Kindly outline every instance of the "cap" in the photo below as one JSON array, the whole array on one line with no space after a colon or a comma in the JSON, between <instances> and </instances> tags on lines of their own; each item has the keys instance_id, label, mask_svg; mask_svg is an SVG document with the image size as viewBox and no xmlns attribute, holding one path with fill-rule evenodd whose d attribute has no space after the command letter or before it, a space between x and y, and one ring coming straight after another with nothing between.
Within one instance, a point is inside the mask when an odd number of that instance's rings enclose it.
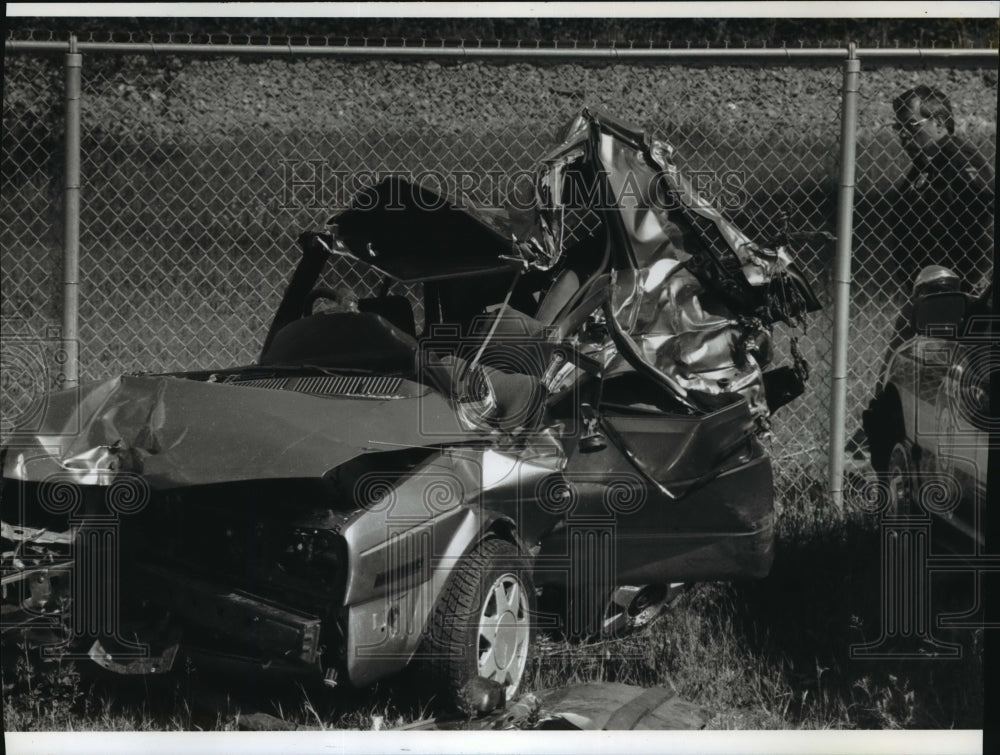
<instances>
[{"instance_id":1,"label":"cap","mask_svg":"<svg viewBox=\"0 0 1000 755\"><path fill-rule=\"evenodd\" d=\"M959 289L961 282L960 277L950 269L939 265L930 265L923 268L916 277L913 287L914 295L929 289L943 291L953 291Z\"/></svg>"}]
</instances>

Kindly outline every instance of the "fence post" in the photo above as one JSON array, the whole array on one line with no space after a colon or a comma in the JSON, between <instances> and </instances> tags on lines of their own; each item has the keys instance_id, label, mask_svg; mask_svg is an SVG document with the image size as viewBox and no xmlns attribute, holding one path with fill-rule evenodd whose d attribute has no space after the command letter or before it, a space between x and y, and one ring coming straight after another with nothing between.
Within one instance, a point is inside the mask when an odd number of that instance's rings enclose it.
<instances>
[{"instance_id":1,"label":"fence post","mask_svg":"<svg viewBox=\"0 0 1000 755\"><path fill-rule=\"evenodd\" d=\"M68 52L65 56L65 131L64 212L62 341L66 360L63 366L62 387L75 387L79 380L79 333L78 329L79 307L79 237L80 215L80 105L82 56L77 51L77 40L75 34L70 34Z\"/></svg>"},{"instance_id":2,"label":"fence post","mask_svg":"<svg viewBox=\"0 0 1000 755\"><path fill-rule=\"evenodd\" d=\"M831 385L829 451L829 485L834 506L843 507L843 479L846 432L846 388L854 198L855 181L856 139L860 61L857 56L855 43L851 43L844 63L841 120L840 184L838 196L837 238L833 277L834 326Z\"/></svg>"}]
</instances>

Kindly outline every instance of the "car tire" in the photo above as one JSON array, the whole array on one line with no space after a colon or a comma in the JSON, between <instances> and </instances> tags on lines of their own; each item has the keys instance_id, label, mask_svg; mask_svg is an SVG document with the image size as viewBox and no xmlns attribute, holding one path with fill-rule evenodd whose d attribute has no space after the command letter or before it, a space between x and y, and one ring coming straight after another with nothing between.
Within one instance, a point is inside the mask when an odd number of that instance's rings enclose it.
<instances>
[{"instance_id":1,"label":"car tire","mask_svg":"<svg viewBox=\"0 0 1000 755\"><path fill-rule=\"evenodd\" d=\"M503 686L506 701L518 695L525 678L535 635L531 619L534 608L534 587L530 574L530 565L514 544L502 539L488 539L481 543L459 563L448 579L433 612L421 649L424 669L436 690L447 703L461 705L463 691L476 677L484 677Z\"/></svg>"},{"instance_id":2,"label":"car tire","mask_svg":"<svg viewBox=\"0 0 1000 755\"><path fill-rule=\"evenodd\" d=\"M872 468L881 473L888 471L888 464L894 443L903 433L903 420L898 395L891 386L871 401L868 408L862 415L862 425L867 437Z\"/></svg>"},{"instance_id":3,"label":"car tire","mask_svg":"<svg viewBox=\"0 0 1000 755\"><path fill-rule=\"evenodd\" d=\"M916 512L917 500L917 479L914 473L910 448L906 441L897 441L890 450L887 466L888 489L889 503L887 514L894 517L909 516Z\"/></svg>"}]
</instances>

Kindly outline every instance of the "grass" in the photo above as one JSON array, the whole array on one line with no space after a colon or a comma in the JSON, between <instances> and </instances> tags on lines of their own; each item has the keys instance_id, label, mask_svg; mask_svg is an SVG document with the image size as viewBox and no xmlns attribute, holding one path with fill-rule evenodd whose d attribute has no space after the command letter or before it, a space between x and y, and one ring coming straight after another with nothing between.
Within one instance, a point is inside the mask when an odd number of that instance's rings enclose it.
<instances>
[{"instance_id":1,"label":"grass","mask_svg":"<svg viewBox=\"0 0 1000 755\"><path fill-rule=\"evenodd\" d=\"M681 697L704 707L710 712L709 729L980 728L983 724L983 639L981 630L933 631L938 639L956 643L963 649L961 659L851 659L849 646L876 638L880 629L879 528L859 506L838 511L825 502L817 486L797 486L805 491L780 502L775 564L771 574L761 581L697 585L683 594L656 620L631 636L596 642L572 642L542 635L529 666L527 688L536 690L587 681L614 681L644 686L671 685ZM389 728L422 719L434 712L434 704L415 693L421 682L409 673L364 691L270 684L250 677L229 679L226 689L214 689L189 665L161 678L113 677L90 668L63 663L44 669L18 654L12 664L6 647L4 725L7 730L234 730L249 712L262 711L278 717L287 727L335 729ZM960 607L956 605L936 601L935 610ZM953 596L956 585L937 586Z\"/></svg>"}]
</instances>

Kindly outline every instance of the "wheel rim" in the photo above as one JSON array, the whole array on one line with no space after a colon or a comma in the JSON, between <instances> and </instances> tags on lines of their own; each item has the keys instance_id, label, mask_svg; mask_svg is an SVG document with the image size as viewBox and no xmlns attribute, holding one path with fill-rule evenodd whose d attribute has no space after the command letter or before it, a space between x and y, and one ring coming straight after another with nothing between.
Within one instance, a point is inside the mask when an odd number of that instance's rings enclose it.
<instances>
[{"instance_id":1,"label":"wheel rim","mask_svg":"<svg viewBox=\"0 0 1000 755\"><path fill-rule=\"evenodd\" d=\"M521 582L514 574L506 573L496 579L485 595L478 625L478 675L504 685L508 699L512 699L517 690L526 667L530 634L530 624L527 595Z\"/></svg>"}]
</instances>

